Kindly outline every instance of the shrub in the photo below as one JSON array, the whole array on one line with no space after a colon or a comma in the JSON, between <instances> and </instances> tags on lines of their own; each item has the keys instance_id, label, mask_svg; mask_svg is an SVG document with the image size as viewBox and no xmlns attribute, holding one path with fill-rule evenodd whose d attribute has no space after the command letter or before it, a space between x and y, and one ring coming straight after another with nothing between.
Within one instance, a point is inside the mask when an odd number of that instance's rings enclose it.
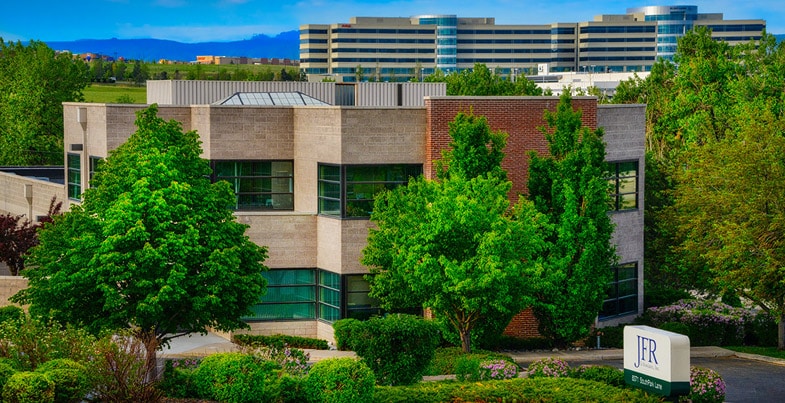
<instances>
[{"instance_id":1,"label":"shrub","mask_svg":"<svg viewBox=\"0 0 785 403\"><path fill-rule=\"evenodd\" d=\"M344 319L341 319L333 323L334 337L336 341L336 348L342 351L353 350L353 339L354 335L361 324L359 320L351 318Z\"/></svg>"},{"instance_id":2,"label":"shrub","mask_svg":"<svg viewBox=\"0 0 785 403\"><path fill-rule=\"evenodd\" d=\"M493 350L515 350L519 351L534 350L549 350L553 348L553 342L543 337L523 338L519 338L503 335L497 339L496 344L492 346L488 346L488 348L493 348Z\"/></svg>"},{"instance_id":3,"label":"shrub","mask_svg":"<svg viewBox=\"0 0 785 403\"><path fill-rule=\"evenodd\" d=\"M692 300L681 300L673 305L649 308L641 318L642 322L653 326L660 327L669 322L676 322L687 326L688 331L683 333L689 336L691 345L696 346L715 345L719 346L740 345L745 338L745 324L754 318L755 312L749 309L735 308L719 302Z\"/></svg>"},{"instance_id":4,"label":"shrub","mask_svg":"<svg viewBox=\"0 0 785 403\"><path fill-rule=\"evenodd\" d=\"M147 349L143 342L130 336L130 332L124 332L118 335L107 335L98 340L92 349L93 359L88 365L94 394L97 400L109 402L155 402L159 400L161 393L156 387L156 381L155 368L147 368L146 353Z\"/></svg>"},{"instance_id":5,"label":"shrub","mask_svg":"<svg viewBox=\"0 0 785 403\"><path fill-rule=\"evenodd\" d=\"M215 354L205 357L193 375L193 382L200 397L217 400L228 403L257 402L272 400L278 393L277 379L279 374L280 366L273 362L261 359L252 355L234 352Z\"/></svg>"},{"instance_id":6,"label":"shrub","mask_svg":"<svg viewBox=\"0 0 785 403\"><path fill-rule=\"evenodd\" d=\"M516 364L504 359L481 359L468 356L458 357L455 365L456 369L455 373L456 377L459 381L470 381L474 382L479 381L511 379L518 376L519 368Z\"/></svg>"},{"instance_id":7,"label":"shrub","mask_svg":"<svg viewBox=\"0 0 785 403\"><path fill-rule=\"evenodd\" d=\"M198 367L201 361L200 359L182 359L178 360L167 360L165 363L164 373L158 387L166 396L177 398L197 398L198 394L193 383L193 374Z\"/></svg>"},{"instance_id":8,"label":"shrub","mask_svg":"<svg viewBox=\"0 0 785 403\"><path fill-rule=\"evenodd\" d=\"M274 346L260 346L253 348L245 348L240 351L253 355L263 360L273 361L278 364L285 373L294 376L302 376L306 375L309 369L308 361L311 355L301 350L294 348Z\"/></svg>"},{"instance_id":9,"label":"shrub","mask_svg":"<svg viewBox=\"0 0 785 403\"><path fill-rule=\"evenodd\" d=\"M690 391L689 395L681 397L680 401L695 403L704 403L724 402L726 391L726 385L721 376L716 372L707 368L693 366L690 369Z\"/></svg>"},{"instance_id":10,"label":"shrub","mask_svg":"<svg viewBox=\"0 0 785 403\"><path fill-rule=\"evenodd\" d=\"M17 306L13 305L9 305L0 307L0 323L5 322L9 320L17 321L21 320L25 317L25 313L23 309Z\"/></svg>"},{"instance_id":11,"label":"shrub","mask_svg":"<svg viewBox=\"0 0 785 403\"><path fill-rule=\"evenodd\" d=\"M606 365L583 365L573 370L570 376L575 378L599 382L616 387L626 387L626 383L624 377L624 372L614 367Z\"/></svg>"},{"instance_id":12,"label":"shrub","mask_svg":"<svg viewBox=\"0 0 785 403\"><path fill-rule=\"evenodd\" d=\"M589 338L585 342L587 346L596 346L598 334L600 337L600 348L623 348L623 325L618 326L598 328L594 330Z\"/></svg>"},{"instance_id":13,"label":"shrub","mask_svg":"<svg viewBox=\"0 0 785 403\"><path fill-rule=\"evenodd\" d=\"M436 323L411 315L396 314L381 318L374 318L361 323L357 330L357 336L353 342L355 351L375 374L378 383L388 385L398 385L414 383L420 381L434 353L439 341L439 335Z\"/></svg>"},{"instance_id":14,"label":"shrub","mask_svg":"<svg viewBox=\"0 0 785 403\"><path fill-rule=\"evenodd\" d=\"M10 363L10 362L3 358L0 362L0 393L3 387L11 376L17 372Z\"/></svg>"},{"instance_id":15,"label":"shrub","mask_svg":"<svg viewBox=\"0 0 785 403\"><path fill-rule=\"evenodd\" d=\"M308 399L305 389L305 383L308 377L298 377L285 374L279 378L278 385L279 393L277 399L277 403L299 403L306 402Z\"/></svg>"},{"instance_id":16,"label":"shrub","mask_svg":"<svg viewBox=\"0 0 785 403\"><path fill-rule=\"evenodd\" d=\"M448 347L436 349L434 356L424 374L427 375L440 375L457 374L462 371L456 367L460 366L459 362L465 359L476 360L478 363L487 360L504 360L514 364L516 363L508 356L493 352L481 350L475 350L471 353L464 353L460 347Z\"/></svg>"},{"instance_id":17,"label":"shrub","mask_svg":"<svg viewBox=\"0 0 785 403\"><path fill-rule=\"evenodd\" d=\"M353 403L372 402L374 397L374 388L376 381L374 374L366 364L353 358L346 357L322 360L313 365L305 382L305 391L311 403Z\"/></svg>"},{"instance_id":18,"label":"shrub","mask_svg":"<svg viewBox=\"0 0 785 403\"><path fill-rule=\"evenodd\" d=\"M744 344L746 345L765 346L777 346L777 322L773 315L763 311L759 311L749 320L745 324L745 331Z\"/></svg>"},{"instance_id":19,"label":"shrub","mask_svg":"<svg viewBox=\"0 0 785 403\"><path fill-rule=\"evenodd\" d=\"M425 382L409 386L401 387L377 386L374 401L381 403L397 403L401 402L414 403L460 402L602 402L626 402L649 403L661 402L660 398L636 389L621 389L599 383L579 379L565 378L560 379L546 378L521 379L517 378L504 381L491 381L472 383L448 382Z\"/></svg>"},{"instance_id":20,"label":"shrub","mask_svg":"<svg viewBox=\"0 0 785 403\"><path fill-rule=\"evenodd\" d=\"M3 402L10 403L43 403L54 402L55 392L55 384L45 375L41 373L31 372L19 372L10 377L10 378L4 386L2 392Z\"/></svg>"},{"instance_id":21,"label":"shrub","mask_svg":"<svg viewBox=\"0 0 785 403\"><path fill-rule=\"evenodd\" d=\"M80 403L91 388L90 380L85 366L70 359L55 359L44 363L37 368L36 372L45 374L55 385L54 403Z\"/></svg>"},{"instance_id":22,"label":"shrub","mask_svg":"<svg viewBox=\"0 0 785 403\"><path fill-rule=\"evenodd\" d=\"M32 371L39 365L50 360L60 358L69 358L78 362L87 361L96 339L84 330L69 326L63 327L56 323L50 323L26 316L18 321L10 320L0 323L0 357L7 358L13 362L13 366L19 370Z\"/></svg>"},{"instance_id":23,"label":"shrub","mask_svg":"<svg viewBox=\"0 0 785 403\"><path fill-rule=\"evenodd\" d=\"M544 358L533 362L528 366L527 373L530 378L543 377L568 377L570 372L569 365L563 360L556 358Z\"/></svg>"},{"instance_id":24,"label":"shrub","mask_svg":"<svg viewBox=\"0 0 785 403\"><path fill-rule=\"evenodd\" d=\"M238 334L233 336L233 342L242 346L256 347L261 346L275 347L281 349L285 347L304 349L328 350L329 346L326 340L286 335L273 335L271 336L259 335Z\"/></svg>"}]
</instances>

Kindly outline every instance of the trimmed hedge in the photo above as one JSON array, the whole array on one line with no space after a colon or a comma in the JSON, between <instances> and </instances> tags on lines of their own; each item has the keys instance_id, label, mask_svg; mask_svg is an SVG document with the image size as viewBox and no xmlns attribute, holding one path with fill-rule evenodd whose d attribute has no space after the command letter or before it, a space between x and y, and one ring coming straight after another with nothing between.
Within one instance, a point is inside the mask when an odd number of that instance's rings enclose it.
<instances>
[{"instance_id":1,"label":"trimmed hedge","mask_svg":"<svg viewBox=\"0 0 785 403\"><path fill-rule=\"evenodd\" d=\"M353 340L353 335L360 327L362 322L356 319L350 318L344 318L346 319L341 319L333 323L334 337L336 341L336 348L341 351L353 350L352 342Z\"/></svg>"},{"instance_id":2,"label":"trimmed hedge","mask_svg":"<svg viewBox=\"0 0 785 403\"><path fill-rule=\"evenodd\" d=\"M382 318L374 318L361 323L356 330L352 332L352 340L350 344L357 353L374 373L379 384L390 385L412 384L420 381L434 355L435 350L440 340L437 324L413 315L399 314L393 314Z\"/></svg>"},{"instance_id":3,"label":"trimmed hedge","mask_svg":"<svg viewBox=\"0 0 785 403\"><path fill-rule=\"evenodd\" d=\"M626 384L623 371L611 366L605 365L583 365L572 370L570 377L604 383L608 385L620 388L625 388Z\"/></svg>"},{"instance_id":4,"label":"trimmed hedge","mask_svg":"<svg viewBox=\"0 0 785 403\"><path fill-rule=\"evenodd\" d=\"M270 336L258 335L238 334L233 336L233 342L242 346L270 346L282 348L289 347L303 349L329 350L329 346L327 340L285 335L274 335Z\"/></svg>"},{"instance_id":5,"label":"trimmed hedge","mask_svg":"<svg viewBox=\"0 0 785 403\"><path fill-rule=\"evenodd\" d=\"M541 378L525 379L518 378L504 381L485 381L477 383L449 382L426 382L404 387L377 386L373 401L380 403L426 403L449 402L530 402L634 402L648 403L661 402L660 398L636 389L621 389L593 381L569 378Z\"/></svg>"},{"instance_id":6,"label":"trimmed hedge","mask_svg":"<svg viewBox=\"0 0 785 403\"><path fill-rule=\"evenodd\" d=\"M374 388L376 380L374 374L363 361L348 357L322 360L313 365L305 382L305 393L310 403L356 403L373 402Z\"/></svg>"}]
</instances>

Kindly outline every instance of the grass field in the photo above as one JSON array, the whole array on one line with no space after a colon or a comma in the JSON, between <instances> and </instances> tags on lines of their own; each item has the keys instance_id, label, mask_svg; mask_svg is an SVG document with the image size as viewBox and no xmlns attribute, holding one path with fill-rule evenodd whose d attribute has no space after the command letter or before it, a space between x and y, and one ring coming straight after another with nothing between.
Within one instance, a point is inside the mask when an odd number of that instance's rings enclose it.
<instances>
[{"instance_id":1,"label":"grass field","mask_svg":"<svg viewBox=\"0 0 785 403\"><path fill-rule=\"evenodd\" d=\"M745 353L754 354L772 357L776 358L785 359L785 351L779 350L775 347L766 347L744 346L730 346L728 347L724 347L730 350Z\"/></svg>"},{"instance_id":2,"label":"grass field","mask_svg":"<svg viewBox=\"0 0 785 403\"><path fill-rule=\"evenodd\" d=\"M93 83L92 85L84 89L83 92L86 102L95 103L138 103L142 104L146 103L146 86L135 86L123 84L99 84Z\"/></svg>"}]
</instances>

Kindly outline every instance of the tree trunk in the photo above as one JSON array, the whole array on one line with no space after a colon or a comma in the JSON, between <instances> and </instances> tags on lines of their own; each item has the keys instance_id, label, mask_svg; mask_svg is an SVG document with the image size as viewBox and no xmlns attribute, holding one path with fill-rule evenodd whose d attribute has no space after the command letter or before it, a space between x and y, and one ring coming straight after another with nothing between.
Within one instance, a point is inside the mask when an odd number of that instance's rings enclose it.
<instances>
[{"instance_id":1,"label":"tree trunk","mask_svg":"<svg viewBox=\"0 0 785 403\"><path fill-rule=\"evenodd\" d=\"M157 363L157 352L159 344L158 340L154 331L150 330L146 331L138 331L137 336L143 344L145 351L145 369L147 381L155 381L159 379Z\"/></svg>"},{"instance_id":2,"label":"tree trunk","mask_svg":"<svg viewBox=\"0 0 785 403\"><path fill-rule=\"evenodd\" d=\"M780 315L778 323L778 349L781 350L785 350L785 313L784 313Z\"/></svg>"},{"instance_id":3,"label":"tree trunk","mask_svg":"<svg viewBox=\"0 0 785 403\"><path fill-rule=\"evenodd\" d=\"M463 352L467 353L471 353L471 331L468 329L464 329L460 331L460 335L462 347Z\"/></svg>"}]
</instances>

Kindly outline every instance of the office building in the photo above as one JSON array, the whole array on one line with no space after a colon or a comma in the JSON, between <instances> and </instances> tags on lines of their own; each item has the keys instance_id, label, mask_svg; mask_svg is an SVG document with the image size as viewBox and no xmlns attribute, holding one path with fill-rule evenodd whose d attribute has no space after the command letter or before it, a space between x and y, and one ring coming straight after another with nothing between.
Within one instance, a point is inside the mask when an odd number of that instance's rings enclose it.
<instances>
[{"instance_id":1,"label":"office building","mask_svg":"<svg viewBox=\"0 0 785 403\"><path fill-rule=\"evenodd\" d=\"M528 25L495 25L495 18L460 18L455 15L429 15L406 18L376 17L351 17L348 23L322 24L308 24L300 27L300 68L316 79L327 77L339 82L420 80L437 69L447 72L472 68L477 63L482 63L500 74L514 79L518 76L570 72L638 72L649 71L658 58L672 58L677 39L695 26L706 26L713 30L713 37L733 44L759 39L765 26L765 20L724 20L722 14L699 14L696 6L654 6L628 9L625 15L597 15L593 21Z\"/></svg>"},{"instance_id":2,"label":"office building","mask_svg":"<svg viewBox=\"0 0 785 403\"><path fill-rule=\"evenodd\" d=\"M486 116L492 128L509 133L503 164L513 185L511 199L526 191L529 151L547 152L547 142L538 128L544 125L543 112L556 109L557 97L471 97L425 96L419 105L331 106L293 92L280 93L245 93L218 97L213 104L201 104L185 100L159 105L159 117L181 121L184 130L196 130L201 138L204 156L213 168L212 180L228 180L236 191L235 217L249 226L247 233L251 240L268 248L268 291L246 319L255 334L286 334L333 339L332 322L345 317L363 318L380 311L368 294L367 268L359 263L371 223L368 219L376 189L394 187L421 173L433 179L435 163L449 143L448 125L460 110ZM604 128L608 161L614 173L608 179L614 184L612 218L616 228L614 238L620 265L597 269L614 271L614 281L608 285L609 294L598 320L599 327L630 320L643 310L643 237L645 118L645 105L600 105L594 97L574 97L573 106L580 109L585 126ZM88 186L94 165L135 132L135 113L145 105L64 103L65 183L57 183L0 171L0 188L4 189L0 209L20 214L42 215L53 193L68 206L80 202L80 195ZM522 313L508 326L508 334L522 337L536 335L536 324L530 314ZM355 91L360 94L400 87L396 83L364 83ZM167 83L189 87L194 95L204 82ZM414 91L444 84L406 83ZM234 96L247 100L244 105L219 103ZM189 93L185 87L173 92ZM330 86L336 83L310 83ZM385 99L378 95L367 99Z\"/></svg>"}]
</instances>

